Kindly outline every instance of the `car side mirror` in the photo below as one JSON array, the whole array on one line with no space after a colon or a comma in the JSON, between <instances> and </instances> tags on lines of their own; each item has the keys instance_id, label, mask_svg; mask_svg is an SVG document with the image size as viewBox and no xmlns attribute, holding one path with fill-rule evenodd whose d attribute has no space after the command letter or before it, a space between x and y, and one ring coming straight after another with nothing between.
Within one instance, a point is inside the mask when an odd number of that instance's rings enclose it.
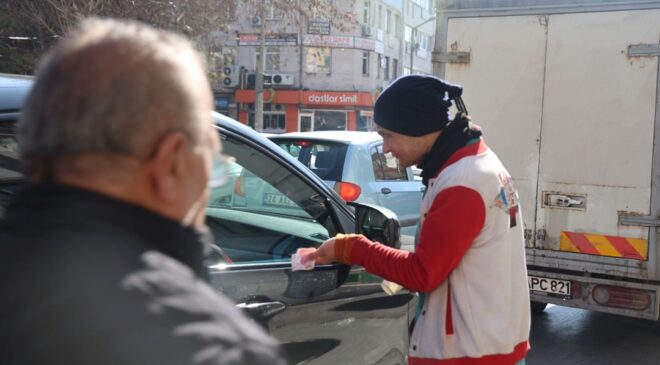
<instances>
[{"instance_id":1,"label":"car side mirror","mask_svg":"<svg viewBox=\"0 0 660 365\"><path fill-rule=\"evenodd\" d=\"M347 203L355 208L356 222L356 233L362 234L371 240L397 249L401 247L400 236L400 223L395 213L388 209L383 207L369 204L354 202Z\"/></svg>"}]
</instances>

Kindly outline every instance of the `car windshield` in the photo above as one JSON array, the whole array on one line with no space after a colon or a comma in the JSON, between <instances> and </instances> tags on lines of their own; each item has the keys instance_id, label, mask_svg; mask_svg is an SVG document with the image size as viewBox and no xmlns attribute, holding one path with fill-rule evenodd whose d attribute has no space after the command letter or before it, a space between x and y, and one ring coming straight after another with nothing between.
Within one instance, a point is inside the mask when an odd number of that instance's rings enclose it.
<instances>
[{"instance_id":1,"label":"car windshield","mask_svg":"<svg viewBox=\"0 0 660 365\"><path fill-rule=\"evenodd\" d=\"M341 181L345 157L348 146L346 144L335 142L319 141L304 139L274 139L273 141L290 154L297 159L311 170L318 176L324 180Z\"/></svg>"}]
</instances>

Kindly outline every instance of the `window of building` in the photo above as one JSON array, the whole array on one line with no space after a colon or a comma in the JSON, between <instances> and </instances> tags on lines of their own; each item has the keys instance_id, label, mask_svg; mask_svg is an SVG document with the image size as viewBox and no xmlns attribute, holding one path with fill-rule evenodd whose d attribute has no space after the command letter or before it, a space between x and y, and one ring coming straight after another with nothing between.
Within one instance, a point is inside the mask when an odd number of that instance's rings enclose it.
<instances>
[{"instance_id":1,"label":"window of building","mask_svg":"<svg viewBox=\"0 0 660 365\"><path fill-rule=\"evenodd\" d=\"M280 134L286 132L285 126L286 122L285 114L277 112L270 112L264 111L263 116L263 123L262 132L267 133ZM249 115L249 119L248 124L251 128L255 129L255 113L251 112Z\"/></svg>"},{"instance_id":2,"label":"window of building","mask_svg":"<svg viewBox=\"0 0 660 365\"><path fill-rule=\"evenodd\" d=\"M428 51L429 50L430 42L430 36L420 32L421 33L417 33L417 37L416 37L419 41L419 47L418 49L424 52Z\"/></svg>"},{"instance_id":3,"label":"window of building","mask_svg":"<svg viewBox=\"0 0 660 365\"><path fill-rule=\"evenodd\" d=\"M364 76L368 76L369 74L369 56L370 52L366 51L364 52L362 52L362 75Z\"/></svg>"},{"instance_id":4,"label":"window of building","mask_svg":"<svg viewBox=\"0 0 660 365\"><path fill-rule=\"evenodd\" d=\"M283 104L278 104L264 103L263 120L262 132L278 134L285 132L286 125L285 108ZM248 124L251 128L255 129L255 105L253 102L249 107Z\"/></svg>"},{"instance_id":5,"label":"window of building","mask_svg":"<svg viewBox=\"0 0 660 365\"><path fill-rule=\"evenodd\" d=\"M265 70L266 72L271 71L279 71L280 67L280 52L278 47L266 47L266 55ZM255 66L260 60L260 55L259 50L257 47L255 54L256 61Z\"/></svg>"},{"instance_id":6,"label":"window of building","mask_svg":"<svg viewBox=\"0 0 660 365\"><path fill-rule=\"evenodd\" d=\"M362 20L363 24L369 24L370 1L364 1L363 6L363 18Z\"/></svg>"},{"instance_id":7,"label":"window of building","mask_svg":"<svg viewBox=\"0 0 660 365\"><path fill-rule=\"evenodd\" d=\"M378 54L377 61L377 71L376 78L379 79L380 79L382 66L382 57L384 57L380 54Z\"/></svg>"},{"instance_id":8,"label":"window of building","mask_svg":"<svg viewBox=\"0 0 660 365\"><path fill-rule=\"evenodd\" d=\"M408 179L406 169L400 165L398 160L391 153L383 154L382 145L372 148L371 156L375 179L378 181L388 180L386 181L407 181Z\"/></svg>"},{"instance_id":9,"label":"window of building","mask_svg":"<svg viewBox=\"0 0 660 365\"><path fill-rule=\"evenodd\" d=\"M392 27L391 23L392 19L392 14L391 10L387 9L386 11L385 24L385 32L386 34L390 34L392 31Z\"/></svg>"},{"instance_id":10,"label":"window of building","mask_svg":"<svg viewBox=\"0 0 660 365\"><path fill-rule=\"evenodd\" d=\"M414 3L423 9L429 9L429 0L413 0L413 4Z\"/></svg>"},{"instance_id":11,"label":"window of building","mask_svg":"<svg viewBox=\"0 0 660 365\"><path fill-rule=\"evenodd\" d=\"M398 59L393 59L392 62L392 79L396 79L398 76Z\"/></svg>"},{"instance_id":12,"label":"window of building","mask_svg":"<svg viewBox=\"0 0 660 365\"><path fill-rule=\"evenodd\" d=\"M395 14L394 18L393 29L393 33L395 38L399 39L400 37L400 16L397 14Z\"/></svg>"},{"instance_id":13,"label":"window of building","mask_svg":"<svg viewBox=\"0 0 660 365\"><path fill-rule=\"evenodd\" d=\"M359 131L373 131L373 111L369 111L363 110L358 113L356 124L356 129Z\"/></svg>"},{"instance_id":14,"label":"window of building","mask_svg":"<svg viewBox=\"0 0 660 365\"><path fill-rule=\"evenodd\" d=\"M381 29L383 28L382 19L382 5L379 5L378 8L378 12L377 17L378 15L378 21L377 25L379 29Z\"/></svg>"},{"instance_id":15,"label":"window of building","mask_svg":"<svg viewBox=\"0 0 660 365\"><path fill-rule=\"evenodd\" d=\"M346 130L347 120L347 116L345 111L341 111L314 110L313 126L313 130L319 131L328 130Z\"/></svg>"},{"instance_id":16,"label":"window of building","mask_svg":"<svg viewBox=\"0 0 660 365\"><path fill-rule=\"evenodd\" d=\"M390 76L390 57L386 56L385 57L384 75L384 79L387 80L389 80Z\"/></svg>"},{"instance_id":17,"label":"window of building","mask_svg":"<svg viewBox=\"0 0 660 365\"><path fill-rule=\"evenodd\" d=\"M412 47L412 28L408 26L404 26L404 40L405 46L404 53L409 54L410 54Z\"/></svg>"},{"instance_id":18,"label":"window of building","mask_svg":"<svg viewBox=\"0 0 660 365\"><path fill-rule=\"evenodd\" d=\"M309 47L305 49L305 69L306 73L311 74L331 74L331 48L327 47Z\"/></svg>"}]
</instances>

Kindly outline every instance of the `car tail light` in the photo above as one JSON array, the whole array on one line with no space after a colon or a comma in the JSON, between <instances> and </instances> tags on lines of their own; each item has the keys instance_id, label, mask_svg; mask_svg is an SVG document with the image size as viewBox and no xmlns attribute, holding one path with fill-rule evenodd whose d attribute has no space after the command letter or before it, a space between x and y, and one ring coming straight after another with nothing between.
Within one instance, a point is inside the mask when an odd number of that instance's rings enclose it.
<instances>
[{"instance_id":1,"label":"car tail light","mask_svg":"<svg viewBox=\"0 0 660 365\"><path fill-rule=\"evenodd\" d=\"M629 309L641 311L649 308L651 303L651 298L648 292L640 290L622 287L600 285L593 287L592 296L595 302L604 306Z\"/></svg>"},{"instance_id":2,"label":"car tail light","mask_svg":"<svg viewBox=\"0 0 660 365\"><path fill-rule=\"evenodd\" d=\"M244 197L245 197L245 192L243 186L243 178L242 176L238 178L237 177L234 187L234 193L239 196Z\"/></svg>"},{"instance_id":3,"label":"car tail light","mask_svg":"<svg viewBox=\"0 0 660 365\"><path fill-rule=\"evenodd\" d=\"M345 201L349 202L354 201L358 198L361 193L361 188L357 185L352 183L344 182L336 182L334 189Z\"/></svg>"},{"instance_id":4,"label":"car tail light","mask_svg":"<svg viewBox=\"0 0 660 365\"><path fill-rule=\"evenodd\" d=\"M312 142L308 141L298 141L294 142L294 145L301 147L308 147L312 145Z\"/></svg>"}]
</instances>

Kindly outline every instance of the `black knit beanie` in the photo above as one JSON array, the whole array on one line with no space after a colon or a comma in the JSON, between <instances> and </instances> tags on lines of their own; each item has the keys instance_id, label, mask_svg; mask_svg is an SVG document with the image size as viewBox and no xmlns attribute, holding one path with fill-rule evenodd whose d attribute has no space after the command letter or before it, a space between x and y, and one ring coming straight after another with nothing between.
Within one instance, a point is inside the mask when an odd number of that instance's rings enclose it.
<instances>
[{"instance_id":1,"label":"black knit beanie","mask_svg":"<svg viewBox=\"0 0 660 365\"><path fill-rule=\"evenodd\" d=\"M462 86L451 84L436 77L423 75L409 75L401 77L388 86L380 95L376 101L374 109L374 122L384 128L397 133L409 136L420 136L444 129L450 120L449 108L452 104L451 100L456 99L461 104Z\"/></svg>"}]
</instances>

